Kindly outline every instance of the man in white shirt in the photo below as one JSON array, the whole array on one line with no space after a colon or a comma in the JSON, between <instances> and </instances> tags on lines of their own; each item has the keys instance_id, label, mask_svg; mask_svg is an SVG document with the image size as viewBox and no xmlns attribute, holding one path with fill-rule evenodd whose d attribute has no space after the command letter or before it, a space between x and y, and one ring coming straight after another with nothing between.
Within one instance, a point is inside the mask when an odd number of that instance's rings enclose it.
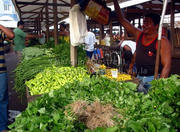
<instances>
[{"instance_id":1,"label":"man in white shirt","mask_svg":"<svg viewBox=\"0 0 180 132\"><path fill-rule=\"evenodd\" d=\"M129 68L129 63L130 65L134 52L135 54L136 46L136 42L129 40L122 40L119 45L122 49L123 51L123 57L125 60L125 70L126 72ZM135 64L133 67L133 73L137 72L136 71Z\"/></svg>"},{"instance_id":2,"label":"man in white shirt","mask_svg":"<svg viewBox=\"0 0 180 132\"><path fill-rule=\"evenodd\" d=\"M87 57L91 59L93 54L94 49L94 45L96 42L95 34L92 32L88 31L87 35L85 37L85 48Z\"/></svg>"},{"instance_id":3,"label":"man in white shirt","mask_svg":"<svg viewBox=\"0 0 180 132\"><path fill-rule=\"evenodd\" d=\"M136 49L136 42L129 40L124 40L124 42L123 40L121 44L120 42L121 49L122 48L126 51L131 51L131 52L133 55Z\"/></svg>"}]
</instances>

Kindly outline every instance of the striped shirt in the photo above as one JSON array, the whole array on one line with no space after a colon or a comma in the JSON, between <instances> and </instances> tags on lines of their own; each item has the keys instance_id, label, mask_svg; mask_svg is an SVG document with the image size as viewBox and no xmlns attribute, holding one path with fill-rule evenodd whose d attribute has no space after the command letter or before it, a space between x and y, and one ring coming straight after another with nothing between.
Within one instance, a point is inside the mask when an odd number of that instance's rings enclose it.
<instances>
[{"instance_id":1,"label":"striped shirt","mask_svg":"<svg viewBox=\"0 0 180 132\"><path fill-rule=\"evenodd\" d=\"M3 41L5 40L5 36L4 31L3 33L0 29L0 73L6 72L5 60L4 51L4 45Z\"/></svg>"}]
</instances>

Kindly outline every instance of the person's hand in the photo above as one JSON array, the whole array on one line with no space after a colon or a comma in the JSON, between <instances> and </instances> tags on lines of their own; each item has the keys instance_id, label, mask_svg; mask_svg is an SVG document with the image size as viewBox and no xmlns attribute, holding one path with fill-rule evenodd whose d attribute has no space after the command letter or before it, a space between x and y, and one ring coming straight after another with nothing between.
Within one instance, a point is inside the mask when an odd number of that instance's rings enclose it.
<instances>
[{"instance_id":1,"label":"person's hand","mask_svg":"<svg viewBox=\"0 0 180 132\"><path fill-rule=\"evenodd\" d=\"M127 72L128 74L132 75L133 73L133 72L132 68L129 68Z\"/></svg>"}]
</instances>

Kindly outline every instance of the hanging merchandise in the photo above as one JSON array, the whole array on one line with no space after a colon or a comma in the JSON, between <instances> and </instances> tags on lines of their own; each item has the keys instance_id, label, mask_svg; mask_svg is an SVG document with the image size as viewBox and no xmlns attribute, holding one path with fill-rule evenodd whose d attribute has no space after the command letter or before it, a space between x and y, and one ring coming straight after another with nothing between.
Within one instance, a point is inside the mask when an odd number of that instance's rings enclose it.
<instances>
[{"instance_id":1,"label":"hanging merchandise","mask_svg":"<svg viewBox=\"0 0 180 132\"><path fill-rule=\"evenodd\" d=\"M98 58L97 52L96 47L93 52L94 58L96 61Z\"/></svg>"},{"instance_id":2,"label":"hanging merchandise","mask_svg":"<svg viewBox=\"0 0 180 132\"><path fill-rule=\"evenodd\" d=\"M84 40L86 33L87 35L88 30L87 32L87 27L86 18L84 14L80 11L80 7L79 4L77 4L73 6L69 13L70 25L70 36L71 44L74 46L78 46L80 44L84 43L84 42L85 38Z\"/></svg>"},{"instance_id":3,"label":"hanging merchandise","mask_svg":"<svg viewBox=\"0 0 180 132\"><path fill-rule=\"evenodd\" d=\"M109 23L110 16L111 10L111 9L106 6L106 2L101 0L78 0L80 6L82 11L87 15L93 19L94 20L101 24L104 24L105 25Z\"/></svg>"},{"instance_id":4,"label":"hanging merchandise","mask_svg":"<svg viewBox=\"0 0 180 132\"><path fill-rule=\"evenodd\" d=\"M97 48L97 54L99 60L101 57L100 50L101 49Z\"/></svg>"},{"instance_id":5,"label":"hanging merchandise","mask_svg":"<svg viewBox=\"0 0 180 132\"><path fill-rule=\"evenodd\" d=\"M100 48L100 51L101 59L105 58L104 57L102 48Z\"/></svg>"}]
</instances>

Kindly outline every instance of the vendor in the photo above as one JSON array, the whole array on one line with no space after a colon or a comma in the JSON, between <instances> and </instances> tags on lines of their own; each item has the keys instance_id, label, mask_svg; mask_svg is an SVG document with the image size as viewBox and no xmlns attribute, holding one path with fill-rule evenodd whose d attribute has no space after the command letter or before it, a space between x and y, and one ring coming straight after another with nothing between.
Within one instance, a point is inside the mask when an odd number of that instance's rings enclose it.
<instances>
[{"instance_id":1,"label":"vendor","mask_svg":"<svg viewBox=\"0 0 180 132\"><path fill-rule=\"evenodd\" d=\"M156 14L146 14L143 21L143 25L142 30L135 27L125 18L119 6L119 4L117 0L113 0L116 13L119 21L126 30L129 33L133 35L136 40L137 43L136 48L136 52L135 52L130 66L129 73L132 73L132 68L134 63L136 63L138 75L137 77L142 80L145 85L143 86L148 89L149 89L150 85L149 82L150 82L154 79L155 65L156 55L156 51L158 46L157 41L158 32L157 32L160 20L160 16ZM160 59L161 57L160 62L159 73L161 78L165 78L169 76L170 71L171 67L171 45L167 38L163 36L161 42Z\"/></svg>"}]
</instances>

